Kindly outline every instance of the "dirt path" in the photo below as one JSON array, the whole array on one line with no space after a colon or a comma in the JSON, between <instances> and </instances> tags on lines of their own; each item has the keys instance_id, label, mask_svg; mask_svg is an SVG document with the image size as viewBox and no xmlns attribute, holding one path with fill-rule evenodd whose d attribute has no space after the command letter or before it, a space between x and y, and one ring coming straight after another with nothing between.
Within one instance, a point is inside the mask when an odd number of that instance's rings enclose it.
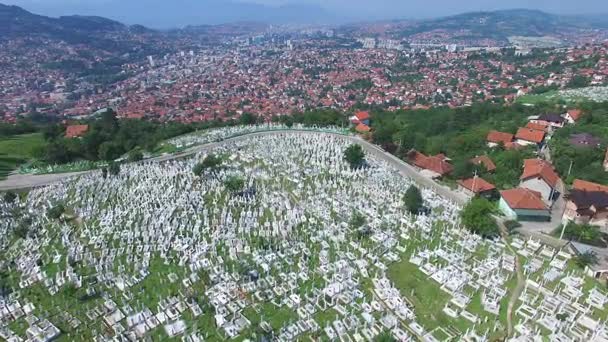
<instances>
[{"instance_id":1,"label":"dirt path","mask_svg":"<svg viewBox=\"0 0 608 342\"><path fill-rule=\"evenodd\" d=\"M500 218L496 218L497 223L501 231L502 240L505 244L507 248L515 257L515 267L517 279L517 283L509 299L506 315L507 315L507 338L510 338L513 334L513 310L517 301L523 290L525 286L525 281L521 263L518 255L512 247L508 241L508 230L504 223Z\"/></svg>"}]
</instances>

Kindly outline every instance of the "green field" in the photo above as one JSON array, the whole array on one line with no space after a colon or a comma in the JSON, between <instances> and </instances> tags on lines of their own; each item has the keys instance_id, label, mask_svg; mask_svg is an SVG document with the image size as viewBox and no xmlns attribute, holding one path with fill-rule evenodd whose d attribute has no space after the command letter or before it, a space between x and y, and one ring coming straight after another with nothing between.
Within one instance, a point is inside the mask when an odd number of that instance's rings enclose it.
<instances>
[{"instance_id":1,"label":"green field","mask_svg":"<svg viewBox=\"0 0 608 342\"><path fill-rule=\"evenodd\" d=\"M0 179L4 179L21 164L25 163L35 157L37 152L44 146L45 142L42 134L37 133L1 138L0 139Z\"/></svg>"}]
</instances>

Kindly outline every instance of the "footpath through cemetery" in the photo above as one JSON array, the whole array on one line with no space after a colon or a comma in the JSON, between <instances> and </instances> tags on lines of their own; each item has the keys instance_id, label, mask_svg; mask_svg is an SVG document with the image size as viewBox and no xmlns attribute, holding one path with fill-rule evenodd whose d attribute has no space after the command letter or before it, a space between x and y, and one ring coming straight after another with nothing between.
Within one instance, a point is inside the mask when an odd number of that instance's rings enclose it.
<instances>
[{"instance_id":1,"label":"footpath through cemetery","mask_svg":"<svg viewBox=\"0 0 608 342\"><path fill-rule=\"evenodd\" d=\"M185 159L121 165L119 173L97 171L33 190L11 201L1 198L0 237L0 341L134 341L141 340L218 341L227 340L328 341L488 341L504 339L566 341L608 341L608 290L575 266L571 253L519 238L488 240L470 233L460 223L461 206L421 186L425 210L412 215L402 202L405 193L414 183L384 161L367 154L361 166L354 168L344 159L344 152L352 143L343 137L316 132L289 132L228 142ZM173 141L183 147L198 143L196 136Z\"/></svg>"}]
</instances>

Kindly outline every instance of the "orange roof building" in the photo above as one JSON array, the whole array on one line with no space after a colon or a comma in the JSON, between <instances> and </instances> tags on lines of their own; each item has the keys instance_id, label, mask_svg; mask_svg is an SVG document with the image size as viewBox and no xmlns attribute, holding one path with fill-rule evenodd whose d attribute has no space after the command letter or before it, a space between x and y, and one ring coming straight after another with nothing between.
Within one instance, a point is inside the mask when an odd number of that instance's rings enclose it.
<instances>
[{"instance_id":1,"label":"orange roof building","mask_svg":"<svg viewBox=\"0 0 608 342\"><path fill-rule=\"evenodd\" d=\"M360 121L370 120L370 116L369 112L365 111L362 111L355 113L355 117Z\"/></svg>"},{"instance_id":2,"label":"orange roof building","mask_svg":"<svg viewBox=\"0 0 608 342\"><path fill-rule=\"evenodd\" d=\"M498 131L493 130L488 133L487 138L488 139L486 139L489 145L494 146L498 145L500 143L505 144L505 145L512 142L514 138L514 135L509 133L500 132Z\"/></svg>"},{"instance_id":3,"label":"orange roof building","mask_svg":"<svg viewBox=\"0 0 608 342\"><path fill-rule=\"evenodd\" d=\"M608 185L603 185L583 180L577 179L573 182L572 188L573 190L577 190L591 192L604 192L608 193Z\"/></svg>"},{"instance_id":4,"label":"orange roof building","mask_svg":"<svg viewBox=\"0 0 608 342\"><path fill-rule=\"evenodd\" d=\"M422 169L430 171L433 173L433 177L442 177L449 174L453 171L453 167L450 163L446 161L446 157L441 154L434 156L427 156L417 151L413 150L408 153L408 159L410 163Z\"/></svg>"},{"instance_id":5,"label":"orange roof building","mask_svg":"<svg viewBox=\"0 0 608 342\"><path fill-rule=\"evenodd\" d=\"M365 133L370 132L371 128L368 126L362 123L360 123L356 126L355 130L360 133Z\"/></svg>"},{"instance_id":6,"label":"orange roof building","mask_svg":"<svg viewBox=\"0 0 608 342\"><path fill-rule=\"evenodd\" d=\"M538 192L525 188L514 188L516 189L505 190L500 192L501 198L499 204L500 209L509 219L524 221L551 221L551 216L550 211L542 199L542 194Z\"/></svg>"},{"instance_id":7,"label":"orange roof building","mask_svg":"<svg viewBox=\"0 0 608 342\"><path fill-rule=\"evenodd\" d=\"M546 203L552 203L555 199L557 186L560 181L559 175L555 171L553 167L549 162L539 159L528 159L524 161L524 167L523 172L520 178L521 180L520 187L526 188L537 192L541 194Z\"/></svg>"},{"instance_id":8,"label":"orange roof building","mask_svg":"<svg viewBox=\"0 0 608 342\"><path fill-rule=\"evenodd\" d=\"M493 172L496 170L496 166L492 160L487 156L478 156L478 157L471 159L470 162L476 165L483 165L488 172Z\"/></svg>"},{"instance_id":9,"label":"orange roof building","mask_svg":"<svg viewBox=\"0 0 608 342\"><path fill-rule=\"evenodd\" d=\"M555 187L560 179L558 175L555 171L552 165L548 162L544 160L540 159L525 159L524 162L524 168L522 176L520 177L522 181L532 178L541 178L548 184L553 187Z\"/></svg>"},{"instance_id":10,"label":"orange roof building","mask_svg":"<svg viewBox=\"0 0 608 342\"><path fill-rule=\"evenodd\" d=\"M544 140L545 136L545 132L538 130L526 128L520 128L516 134L515 137L520 145L541 144Z\"/></svg>"},{"instance_id":11,"label":"orange roof building","mask_svg":"<svg viewBox=\"0 0 608 342\"><path fill-rule=\"evenodd\" d=\"M545 124L532 122L529 122L526 124L526 128L534 130L542 131L547 132L549 126Z\"/></svg>"},{"instance_id":12,"label":"orange roof building","mask_svg":"<svg viewBox=\"0 0 608 342\"><path fill-rule=\"evenodd\" d=\"M66 131L65 136L67 138L74 138L83 136L88 131L89 127L88 125L71 125L66 127Z\"/></svg>"},{"instance_id":13,"label":"orange roof building","mask_svg":"<svg viewBox=\"0 0 608 342\"><path fill-rule=\"evenodd\" d=\"M468 191L475 194L480 194L490 192L496 190L496 187L482 178L478 177L474 177L467 179L458 181L459 186Z\"/></svg>"},{"instance_id":14,"label":"orange roof building","mask_svg":"<svg viewBox=\"0 0 608 342\"><path fill-rule=\"evenodd\" d=\"M565 117L568 122L572 123L576 123L582 116L582 111L579 109L571 109L566 113Z\"/></svg>"}]
</instances>

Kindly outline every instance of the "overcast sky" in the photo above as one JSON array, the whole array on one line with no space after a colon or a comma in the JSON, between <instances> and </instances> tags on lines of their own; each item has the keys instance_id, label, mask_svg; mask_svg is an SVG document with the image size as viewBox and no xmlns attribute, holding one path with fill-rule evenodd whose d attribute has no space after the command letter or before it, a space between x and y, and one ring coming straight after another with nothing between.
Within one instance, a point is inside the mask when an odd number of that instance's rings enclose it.
<instances>
[{"instance_id":1,"label":"overcast sky","mask_svg":"<svg viewBox=\"0 0 608 342\"><path fill-rule=\"evenodd\" d=\"M270 6L301 5L311 5L310 10L314 12L315 5L334 15L343 18L362 20L413 18L424 18L456 14L471 11L504 9L523 8L538 9L558 14L593 14L608 13L608 0L0 0L0 3L14 4L36 13L53 16L73 14L100 15L123 21L129 24L141 23L145 25L154 26L197 24L216 23L223 20L229 20L235 16L227 16L227 12L239 11L230 3L239 2L255 3ZM206 15L201 15L201 22L190 22L196 20L194 13L188 13L186 22L174 23L175 19L169 20L165 23L154 25L163 16L179 18L178 10L168 13L179 7L193 7L196 2L196 12L204 11ZM243 11L252 13L252 7L248 6ZM153 3L162 5L154 6ZM155 20L147 20L148 17Z\"/></svg>"}]
</instances>

